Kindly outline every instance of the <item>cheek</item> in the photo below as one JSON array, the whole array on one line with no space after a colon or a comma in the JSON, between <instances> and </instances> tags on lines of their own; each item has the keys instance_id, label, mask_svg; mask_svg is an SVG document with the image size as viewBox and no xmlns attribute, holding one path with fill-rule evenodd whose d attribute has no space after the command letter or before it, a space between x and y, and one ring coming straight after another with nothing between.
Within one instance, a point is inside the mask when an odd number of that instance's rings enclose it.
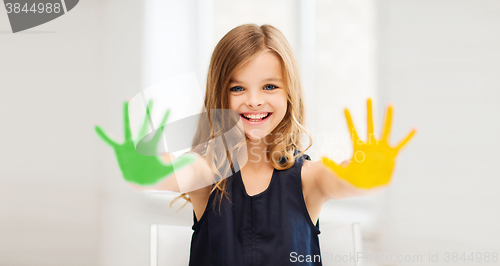
<instances>
[{"instance_id":1,"label":"cheek","mask_svg":"<svg viewBox=\"0 0 500 266\"><path fill-rule=\"evenodd\" d=\"M286 114L288 102L286 98L287 97L285 97L282 102L282 105L285 112Z\"/></svg>"},{"instance_id":2,"label":"cheek","mask_svg":"<svg viewBox=\"0 0 500 266\"><path fill-rule=\"evenodd\" d=\"M280 104L278 104L280 112L284 117L284 115L287 111L287 99L286 95L281 95L277 101Z\"/></svg>"},{"instance_id":3,"label":"cheek","mask_svg":"<svg viewBox=\"0 0 500 266\"><path fill-rule=\"evenodd\" d=\"M239 105L237 101L238 101L237 97L231 96L229 96L229 108L230 110L234 110L236 111Z\"/></svg>"}]
</instances>

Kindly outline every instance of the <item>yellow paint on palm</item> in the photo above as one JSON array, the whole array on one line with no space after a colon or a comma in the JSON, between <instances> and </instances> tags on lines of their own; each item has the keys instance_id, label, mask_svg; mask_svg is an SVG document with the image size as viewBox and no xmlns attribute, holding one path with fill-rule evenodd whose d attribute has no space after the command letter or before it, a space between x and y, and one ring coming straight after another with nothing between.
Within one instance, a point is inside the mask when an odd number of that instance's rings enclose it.
<instances>
[{"instance_id":1,"label":"yellow paint on palm","mask_svg":"<svg viewBox=\"0 0 500 266\"><path fill-rule=\"evenodd\" d=\"M395 165L396 157L398 153L413 136L416 132L415 128L401 141L394 147L389 146L389 137L391 128L392 112L393 107L389 105L386 110L386 116L381 137L377 140L374 131L372 109L372 101L368 97L367 104L367 140L363 141L359 139L348 109L345 109L345 114L348 126L350 131L353 144L353 155L348 165L342 166L323 156L321 161L338 176L358 188L368 189L386 185L390 182Z\"/></svg>"}]
</instances>

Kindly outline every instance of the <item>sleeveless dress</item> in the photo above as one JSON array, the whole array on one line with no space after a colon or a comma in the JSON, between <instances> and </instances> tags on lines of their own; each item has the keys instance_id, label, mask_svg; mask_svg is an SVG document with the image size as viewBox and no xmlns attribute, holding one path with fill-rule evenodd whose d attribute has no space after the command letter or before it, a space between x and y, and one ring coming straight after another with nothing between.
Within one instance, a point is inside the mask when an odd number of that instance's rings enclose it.
<instances>
[{"instance_id":1,"label":"sleeveless dress","mask_svg":"<svg viewBox=\"0 0 500 266\"><path fill-rule=\"evenodd\" d=\"M305 159L311 160L306 154L296 158L294 165L290 168L285 170L274 170L268 188L262 192L253 196L249 196L246 191L239 171L228 178L226 189L233 205L224 196L219 213L218 198L215 202L215 193L211 193L205 211L198 222L193 210L194 223L191 244L189 266L209 266L296 265L322 265L320 258L319 233L319 217L315 226L311 220L304 200L301 182L301 168ZM216 202L215 211L212 205Z\"/></svg>"}]
</instances>

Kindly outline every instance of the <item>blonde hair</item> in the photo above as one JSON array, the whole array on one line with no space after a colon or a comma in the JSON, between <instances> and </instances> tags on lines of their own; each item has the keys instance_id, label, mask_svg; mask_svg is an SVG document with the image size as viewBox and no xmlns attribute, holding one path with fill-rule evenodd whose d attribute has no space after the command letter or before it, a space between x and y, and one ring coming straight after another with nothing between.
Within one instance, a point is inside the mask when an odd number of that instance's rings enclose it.
<instances>
[{"instance_id":1,"label":"blonde hair","mask_svg":"<svg viewBox=\"0 0 500 266\"><path fill-rule=\"evenodd\" d=\"M227 33L216 46L212 55L208 71L204 107L207 111L210 118L210 109L229 109L229 82L241 66L250 61L263 50L269 50L279 58L281 64L284 87L287 93L287 111L283 119L269 136L271 141L267 149L267 158L275 169L282 170L288 169L294 164L296 157L303 155L305 151L311 147L312 139L304 126L305 118L303 90L300 79L298 64L291 47L283 34L276 28L267 24L259 26L253 23L238 26ZM192 144L196 147L192 150L206 150L206 158L208 163L214 171L216 179L227 176L228 171L231 171L231 155L234 150L240 149L243 144L233 147L231 151L215 155L209 147L204 149L196 143L203 143L224 133L224 127L216 132L210 123L210 130L199 130L208 126L206 120L200 118L197 132ZM216 192L216 197L222 202L224 194L227 198L226 184L227 180L225 178L215 182L210 193ZM302 150L301 139L301 131L308 136L310 143L306 149ZM173 200L170 206L181 197L185 199L186 203L192 201L183 193ZM296 150L301 152L295 154Z\"/></svg>"}]
</instances>

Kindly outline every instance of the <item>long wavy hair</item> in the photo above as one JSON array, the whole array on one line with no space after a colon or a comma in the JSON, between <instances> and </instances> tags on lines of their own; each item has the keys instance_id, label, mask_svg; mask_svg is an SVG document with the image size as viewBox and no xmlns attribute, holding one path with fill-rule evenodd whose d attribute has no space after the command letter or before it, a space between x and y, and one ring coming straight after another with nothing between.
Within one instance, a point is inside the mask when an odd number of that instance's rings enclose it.
<instances>
[{"instance_id":1,"label":"long wavy hair","mask_svg":"<svg viewBox=\"0 0 500 266\"><path fill-rule=\"evenodd\" d=\"M229 109L229 85L230 81L241 66L250 61L263 50L269 50L279 58L282 70L284 87L287 94L287 111L283 119L268 137L267 158L275 169L280 170L288 169L294 164L296 157L303 155L305 151L312 146L312 138L305 128L305 115L303 91L300 78L298 64L291 47L283 34L276 27L266 24L260 26L253 24L244 24L232 29L219 41L215 48L210 61L206 85L206 90L203 110L208 111L208 117L215 116L209 112L214 109ZM212 124L208 124L209 119L199 119L197 132L193 141L193 150L204 156L215 175L211 191L219 201L219 209L224 196L228 195L226 189L227 177L233 167L231 156L245 145L244 141L226 152L214 152L213 145L199 145L217 137L224 133L225 126L219 126L216 130ZM306 134L309 139L309 146L302 151L301 135ZM185 192L171 202L170 206L181 197L187 201L181 208L191 201ZM227 121L221 117L220 121Z\"/></svg>"}]
</instances>

